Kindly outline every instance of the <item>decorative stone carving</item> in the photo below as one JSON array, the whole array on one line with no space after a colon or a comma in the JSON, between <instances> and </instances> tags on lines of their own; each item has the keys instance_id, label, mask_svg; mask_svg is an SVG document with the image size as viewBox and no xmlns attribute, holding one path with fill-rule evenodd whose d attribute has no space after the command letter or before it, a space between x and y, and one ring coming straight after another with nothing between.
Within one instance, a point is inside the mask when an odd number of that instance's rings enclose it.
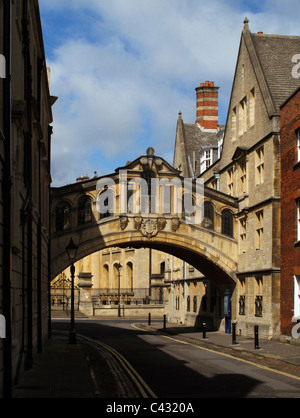
<instances>
[{"instance_id":1,"label":"decorative stone carving","mask_svg":"<svg viewBox=\"0 0 300 418\"><path fill-rule=\"evenodd\" d=\"M162 218L159 218L158 221L158 230L161 231L165 228L167 221L166 223L166 219Z\"/></svg>"},{"instance_id":2,"label":"decorative stone carving","mask_svg":"<svg viewBox=\"0 0 300 418\"><path fill-rule=\"evenodd\" d=\"M180 221L179 218L172 218L172 223L171 227L173 232L176 232L178 229L180 225Z\"/></svg>"},{"instance_id":3,"label":"decorative stone carving","mask_svg":"<svg viewBox=\"0 0 300 418\"><path fill-rule=\"evenodd\" d=\"M142 234L148 238L154 237L158 232L158 220L156 219L148 219L144 220L143 218L142 222L140 230L141 230Z\"/></svg>"},{"instance_id":4,"label":"decorative stone carving","mask_svg":"<svg viewBox=\"0 0 300 418\"><path fill-rule=\"evenodd\" d=\"M121 230L125 230L129 222L128 217L126 216L120 216L120 226Z\"/></svg>"},{"instance_id":5,"label":"decorative stone carving","mask_svg":"<svg viewBox=\"0 0 300 418\"><path fill-rule=\"evenodd\" d=\"M142 217L140 216L134 218L134 223L135 229L138 229L139 230L141 226L142 222Z\"/></svg>"},{"instance_id":6,"label":"decorative stone carving","mask_svg":"<svg viewBox=\"0 0 300 418\"><path fill-rule=\"evenodd\" d=\"M134 218L135 224L135 228L141 231L142 234L148 238L150 238L156 236L158 232L163 230L165 228L167 221L163 218L158 218L154 219L150 218L145 219L141 217L136 217Z\"/></svg>"}]
</instances>

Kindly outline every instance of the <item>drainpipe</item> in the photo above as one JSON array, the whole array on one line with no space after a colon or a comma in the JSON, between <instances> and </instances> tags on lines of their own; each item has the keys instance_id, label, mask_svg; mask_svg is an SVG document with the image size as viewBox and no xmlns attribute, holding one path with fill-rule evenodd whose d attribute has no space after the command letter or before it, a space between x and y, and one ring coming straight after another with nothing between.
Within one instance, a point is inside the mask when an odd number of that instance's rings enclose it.
<instances>
[{"instance_id":1,"label":"drainpipe","mask_svg":"<svg viewBox=\"0 0 300 418\"><path fill-rule=\"evenodd\" d=\"M48 217L49 215L48 224L48 236L49 234L48 243L48 338L51 338L52 334L51 319L51 238L50 234L51 232L51 197L50 190L51 184L49 184L48 189L49 202L48 207ZM48 171L50 175L51 157L51 136L53 132L53 128L49 124L48 129Z\"/></svg>"},{"instance_id":2,"label":"drainpipe","mask_svg":"<svg viewBox=\"0 0 300 418\"><path fill-rule=\"evenodd\" d=\"M41 166L41 160L42 156L41 147L42 147L40 138L38 145L38 167L39 189L39 199L38 204L39 214L38 218L37 241L37 258L38 256L37 265L37 351L40 352L42 351L42 204L41 199L42 189ZM43 60L39 58L37 68L37 72L38 100L37 98L38 106L38 123L42 122L41 121L41 103L42 73L44 66Z\"/></svg>"},{"instance_id":3,"label":"drainpipe","mask_svg":"<svg viewBox=\"0 0 300 418\"><path fill-rule=\"evenodd\" d=\"M22 362L24 354L25 348L25 320L26 310L25 305L26 307L25 294L25 278L26 274L25 265L25 229L27 221L27 201L25 201L21 209L20 213L22 244L22 287L21 302L22 310L21 319L22 317L21 326L21 345L19 353L19 356L17 364L16 371L14 378L14 383L18 385L20 373L22 366Z\"/></svg>"},{"instance_id":4,"label":"drainpipe","mask_svg":"<svg viewBox=\"0 0 300 418\"><path fill-rule=\"evenodd\" d=\"M220 175L219 173L215 173L214 175L216 182L216 189L218 192L220 188L219 183L220 185Z\"/></svg>"},{"instance_id":5,"label":"drainpipe","mask_svg":"<svg viewBox=\"0 0 300 418\"><path fill-rule=\"evenodd\" d=\"M30 60L30 43L28 25L28 0L23 0L23 43L24 65L24 98L26 103L27 113L26 117L28 125L28 129L25 133L24 142L25 140L25 166L24 170L25 180L25 184L27 189L28 211L27 226L28 230L27 235L27 287L27 349L25 361L25 369L31 369L33 361L33 346L32 311L33 307L32 306L33 279L32 274L33 273L32 266L33 262L32 255L32 143L32 124L31 111L32 89L32 78Z\"/></svg>"},{"instance_id":6,"label":"drainpipe","mask_svg":"<svg viewBox=\"0 0 300 418\"><path fill-rule=\"evenodd\" d=\"M12 394L12 361L11 344L12 340L11 331L11 239L11 0L5 0L3 3L3 51L6 63L6 77L3 81L3 118L4 124L3 128L4 138L4 158L3 197L3 217L4 219L3 226L3 313L6 323L6 337L3 341L3 398L11 398Z\"/></svg>"}]
</instances>

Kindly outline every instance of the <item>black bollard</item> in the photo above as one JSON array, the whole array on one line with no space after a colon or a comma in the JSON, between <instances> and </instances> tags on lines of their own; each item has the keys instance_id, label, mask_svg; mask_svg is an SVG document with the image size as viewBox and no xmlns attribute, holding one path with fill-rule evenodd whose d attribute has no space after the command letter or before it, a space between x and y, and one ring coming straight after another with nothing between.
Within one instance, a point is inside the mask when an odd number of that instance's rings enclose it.
<instances>
[{"instance_id":1,"label":"black bollard","mask_svg":"<svg viewBox=\"0 0 300 418\"><path fill-rule=\"evenodd\" d=\"M164 321L164 326L163 326L165 330L166 328L166 316L165 314L163 319Z\"/></svg>"},{"instance_id":2,"label":"black bollard","mask_svg":"<svg viewBox=\"0 0 300 418\"><path fill-rule=\"evenodd\" d=\"M203 335L203 339L204 339L208 338L206 336L206 323L204 322L202 322L202 327Z\"/></svg>"},{"instance_id":3,"label":"black bollard","mask_svg":"<svg viewBox=\"0 0 300 418\"><path fill-rule=\"evenodd\" d=\"M236 323L232 323L232 345L236 345L237 344L236 339Z\"/></svg>"},{"instance_id":4,"label":"black bollard","mask_svg":"<svg viewBox=\"0 0 300 418\"><path fill-rule=\"evenodd\" d=\"M148 318L148 325L151 325L151 313L149 313Z\"/></svg>"},{"instance_id":5,"label":"black bollard","mask_svg":"<svg viewBox=\"0 0 300 418\"><path fill-rule=\"evenodd\" d=\"M259 347L260 349L259 344L258 328L259 328L256 324L254 327L255 345L255 349L259 349Z\"/></svg>"}]
</instances>

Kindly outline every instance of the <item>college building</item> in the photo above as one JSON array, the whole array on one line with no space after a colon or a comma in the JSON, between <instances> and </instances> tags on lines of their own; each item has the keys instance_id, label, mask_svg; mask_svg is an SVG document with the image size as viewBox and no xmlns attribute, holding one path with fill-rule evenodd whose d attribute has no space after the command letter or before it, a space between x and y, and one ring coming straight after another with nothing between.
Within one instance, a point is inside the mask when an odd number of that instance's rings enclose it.
<instances>
[{"instance_id":1,"label":"college building","mask_svg":"<svg viewBox=\"0 0 300 418\"><path fill-rule=\"evenodd\" d=\"M0 251L0 396L8 398L23 369L31 369L35 355L42 350L44 341L51 335L51 310L70 310L70 264L65 248L74 233L80 248L75 265L75 306L85 315L123 317L166 316L169 322L201 327L205 321L208 330L218 330L229 333L234 320L238 335L253 336L254 326L259 326L261 337L297 343L300 339L292 336L294 326L300 319L300 170L300 73L295 58L300 52L300 37L251 33L247 18L242 31L225 126L219 124L218 109L219 86L212 81L203 81L196 88L195 101L196 115L194 123L185 123L181 111L174 123L175 137L173 165L156 155L152 148L109 176L113 181L124 169L128 174L128 180L143 179L148 186L153 178L165 179L169 182L174 179L202 180L204 184L203 216L199 225L191 225L188 221L194 214L180 210L172 188L172 209L169 214L160 209L155 213L144 216L132 210L137 203L134 189L129 194L125 210L118 214L97 213L97 201L102 192L109 198L109 187L97 188L98 177L79 177L73 184L59 188L51 188L50 162L52 126L52 107L57 99L50 94L38 1L23 1L0 2ZM118 183L113 196L119 203L123 185ZM151 197L152 190L147 189L146 195Z\"/></svg>"},{"instance_id":2,"label":"college building","mask_svg":"<svg viewBox=\"0 0 300 418\"><path fill-rule=\"evenodd\" d=\"M31 368L35 354L42 350L43 343L48 338L49 318L49 287L50 257L49 253L50 235L49 223L51 174L50 169L52 106L57 98L50 96L48 74L45 58L38 0L28 1L0 1L0 53L5 59L5 77L0 79L0 185L1 189L0 202L0 312L4 319L1 331L6 334L0 338L0 396L9 397L14 383L18 381L21 372L26 368Z\"/></svg>"}]
</instances>

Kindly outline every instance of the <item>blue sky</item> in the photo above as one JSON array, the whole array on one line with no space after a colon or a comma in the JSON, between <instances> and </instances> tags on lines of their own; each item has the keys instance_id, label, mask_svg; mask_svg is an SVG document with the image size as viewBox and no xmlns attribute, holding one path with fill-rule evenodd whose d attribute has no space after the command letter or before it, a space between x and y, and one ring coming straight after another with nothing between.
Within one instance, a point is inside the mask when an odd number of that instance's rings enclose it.
<instances>
[{"instance_id":1,"label":"blue sky","mask_svg":"<svg viewBox=\"0 0 300 418\"><path fill-rule=\"evenodd\" d=\"M172 164L177 117L180 109L185 123L194 123L196 110L195 88L207 80L212 81L219 87L219 122L225 124L228 104L244 18L248 17L250 30L273 34L300 35L299 17L300 13L300 2L296 0L264 0L260 1L226 0L98 0L39 0L47 64L50 68L50 90L52 95L60 97L53 107L54 117L52 143L52 185L56 187L75 182L77 177L86 174L92 176L95 170L100 175L108 174L144 153L149 146L153 147L156 153Z\"/></svg>"}]
</instances>

